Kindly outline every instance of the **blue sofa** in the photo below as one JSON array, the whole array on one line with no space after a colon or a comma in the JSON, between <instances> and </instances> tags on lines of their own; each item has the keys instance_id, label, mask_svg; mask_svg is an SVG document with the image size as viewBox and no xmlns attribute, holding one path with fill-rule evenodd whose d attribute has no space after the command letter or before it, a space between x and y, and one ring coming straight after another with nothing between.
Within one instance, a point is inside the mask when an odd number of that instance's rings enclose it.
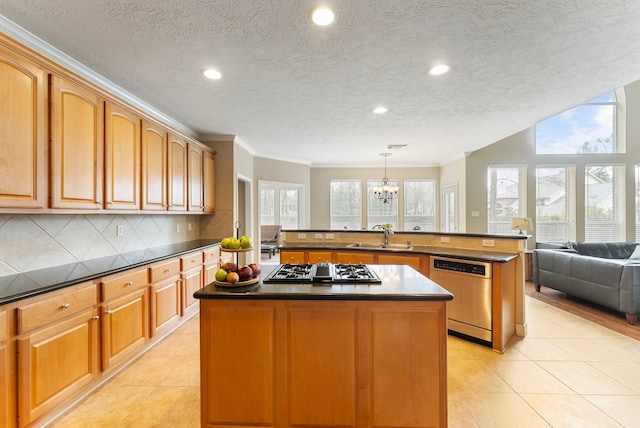
<instances>
[{"instance_id":1,"label":"blue sofa","mask_svg":"<svg viewBox=\"0 0 640 428\"><path fill-rule=\"evenodd\" d=\"M624 313L629 324L636 324L640 310L640 259L637 260L636 243L620 242L607 243L589 242L572 243L572 248L543 249L538 247L533 251L533 282L538 293L542 285L568 294Z\"/></svg>"}]
</instances>

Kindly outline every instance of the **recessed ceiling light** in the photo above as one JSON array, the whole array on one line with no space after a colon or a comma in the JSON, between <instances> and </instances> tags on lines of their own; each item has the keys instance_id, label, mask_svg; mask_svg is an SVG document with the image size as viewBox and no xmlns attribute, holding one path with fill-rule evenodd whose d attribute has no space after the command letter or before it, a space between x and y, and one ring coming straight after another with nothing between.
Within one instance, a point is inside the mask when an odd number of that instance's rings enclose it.
<instances>
[{"instance_id":1,"label":"recessed ceiling light","mask_svg":"<svg viewBox=\"0 0 640 428\"><path fill-rule=\"evenodd\" d=\"M214 80L220 79L222 77L221 73L214 69L207 69L203 71L203 75L208 78Z\"/></svg>"},{"instance_id":2,"label":"recessed ceiling light","mask_svg":"<svg viewBox=\"0 0 640 428\"><path fill-rule=\"evenodd\" d=\"M329 25L334 22L335 16L333 11L326 7L318 7L312 11L311 16L312 21L317 25L321 26L325 26Z\"/></svg>"},{"instance_id":3,"label":"recessed ceiling light","mask_svg":"<svg viewBox=\"0 0 640 428\"><path fill-rule=\"evenodd\" d=\"M451 67L450 65L446 64L441 64L433 67L428 70L428 74L434 76L441 75L446 73L450 71Z\"/></svg>"},{"instance_id":4,"label":"recessed ceiling light","mask_svg":"<svg viewBox=\"0 0 640 428\"><path fill-rule=\"evenodd\" d=\"M389 111L388 110L386 107L380 106L378 107L376 107L373 111L373 113L378 114L383 114Z\"/></svg>"}]
</instances>

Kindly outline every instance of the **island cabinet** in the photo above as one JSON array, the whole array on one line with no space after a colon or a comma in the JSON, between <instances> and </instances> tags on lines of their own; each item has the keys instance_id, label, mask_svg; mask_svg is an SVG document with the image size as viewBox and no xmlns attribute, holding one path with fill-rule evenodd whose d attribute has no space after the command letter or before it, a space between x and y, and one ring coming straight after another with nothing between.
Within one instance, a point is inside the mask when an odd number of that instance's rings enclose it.
<instances>
[{"instance_id":1,"label":"island cabinet","mask_svg":"<svg viewBox=\"0 0 640 428\"><path fill-rule=\"evenodd\" d=\"M155 337L173 328L179 323L181 314L181 285L180 258L174 258L172 259L155 263L149 267L150 287L150 331L151 337Z\"/></svg>"},{"instance_id":2,"label":"island cabinet","mask_svg":"<svg viewBox=\"0 0 640 428\"><path fill-rule=\"evenodd\" d=\"M148 211L166 211L168 207L167 204L167 145L168 131L162 126L146 119L141 122L141 152L142 160L141 164L142 172L142 183L141 187L142 209Z\"/></svg>"},{"instance_id":3,"label":"island cabinet","mask_svg":"<svg viewBox=\"0 0 640 428\"><path fill-rule=\"evenodd\" d=\"M0 208L15 208L44 209L47 203L47 162L46 158L47 142L47 112L46 108L47 84L45 71L25 58L0 45L0 117L2 121L0 132L0 152L2 156L2 172L0 176Z\"/></svg>"},{"instance_id":4,"label":"island cabinet","mask_svg":"<svg viewBox=\"0 0 640 428\"><path fill-rule=\"evenodd\" d=\"M104 149L104 100L96 93L78 84L53 74L51 84L50 104L51 114L51 208L101 210L103 205Z\"/></svg>"},{"instance_id":5,"label":"island cabinet","mask_svg":"<svg viewBox=\"0 0 640 428\"><path fill-rule=\"evenodd\" d=\"M202 427L217 427L230 426L284 428L294 426L318 427L447 427L446 374L446 302L426 301L366 301L252 300L202 299L201 304L201 361Z\"/></svg>"},{"instance_id":6,"label":"island cabinet","mask_svg":"<svg viewBox=\"0 0 640 428\"><path fill-rule=\"evenodd\" d=\"M8 427L10 418L9 416L10 398L9 388L10 370L8 343L8 333L7 312L0 308L0 427Z\"/></svg>"},{"instance_id":7,"label":"island cabinet","mask_svg":"<svg viewBox=\"0 0 640 428\"><path fill-rule=\"evenodd\" d=\"M335 256L335 263L360 264L371 264L375 263L375 254L373 253L362 251L336 251Z\"/></svg>"},{"instance_id":8,"label":"island cabinet","mask_svg":"<svg viewBox=\"0 0 640 428\"><path fill-rule=\"evenodd\" d=\"M307 263L307 256L304 251L296 250L284 250L284 249L280 251L280 263L301 264Z\"/></svg>"},{"instance_id":9,"label":"island cabinet","mask_svg":"<svg viewBox=\"0 0 640 428\"><path fill-rule=\"evenodd\" d=\"M331 251L307 251L306 257L307 263L313 264L323 262L333 262L333 255Z\"/></svg>"},{"instance_id":10,"label":"island cabinet","mask_svg":"<svg viewBox=\"0 0 640 428\"><path fill-rule=\"evenodd\" d=\"M105 108L105 208L117 210L140 210L140 170L141 144L140 117L129 110L107 100Z\"/></svg>"},{"instance_id":11,"label":"island cabinet","mask_svg":"<svg viewBox=\"0 0 640 428\"><path fill-rule=\"evenodd\" d=\"M99 318L97 309L98 297L97 288L92 281L72 287L73 290L18 307L16 311L17 324L18 410L20 428L27 426L62 402L93 382L100 374L99 355Z\"/></svg>"},{"instance_id":12,"label":"island cabinet","mask_svg":"<svg viewBox=\"0 0 640 428\"><path fill-rule=\"evenodd\" d=\"M149 325L148 280L147 267L108 276L102 279L101 285L103 302L101 306L102 316L102 369L106 371L126 361L145 347L149 339Z\"/></svg>"}]
</instances>

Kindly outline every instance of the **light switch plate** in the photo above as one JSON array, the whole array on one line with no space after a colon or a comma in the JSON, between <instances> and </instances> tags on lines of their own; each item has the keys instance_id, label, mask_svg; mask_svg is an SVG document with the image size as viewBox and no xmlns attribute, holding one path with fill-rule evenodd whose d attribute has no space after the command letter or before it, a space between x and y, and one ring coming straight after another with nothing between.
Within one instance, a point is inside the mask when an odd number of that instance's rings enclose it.
<instances>
[{"instance_id":1,"label":"light switch plate","mask_svg":"<svg viewBox=\"0 0 640 428\"><path fill-rule=\"evenodd\" d=\"M441 240L440 238L441 243L450 243L450 237L441 237Z\"/></svg>"},{"instance_id":2,"label":"light switch plate","mask_svg":"<svg viewBox=\"0 0 640 428\"><path fill-rule=\"evenodd\" d=\"M306 233L298 233L298 239L305 239L307 238Z\"/></svg>"},{"instance_id":3,"label":"light switch plate","mask_svg":"<svg viewBox=\"0 0 640 428\"><path fill-rule=\"evenodd\" d=\"M493 247L495 246L495 242L494 240L484 239L482 241L482 246L487 247Z\"/></svg>"}]
</instances>

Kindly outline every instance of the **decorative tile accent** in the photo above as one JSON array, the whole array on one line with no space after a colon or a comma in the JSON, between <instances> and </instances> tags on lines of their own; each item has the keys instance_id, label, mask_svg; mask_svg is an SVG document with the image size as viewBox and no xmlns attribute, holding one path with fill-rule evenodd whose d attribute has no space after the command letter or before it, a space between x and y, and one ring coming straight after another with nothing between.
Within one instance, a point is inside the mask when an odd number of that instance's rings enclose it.
<instances>
[{"instance_id":1,"label":"decorative tile accent","mask_svg":"<svg viewBox=\"0 0 640 428\"><path fill-rule=\"evenodd\" d=\"M94 214L90 215L0 215L0 276L4 276L19 273L122 253L140 250L175 243L200 239L200 221L205 219L205 224L215 230L213 216L175 215L129 215ZM123 236L117 236L116 229L119 224L123 226Z\"/></svg>"}]
</instances>

